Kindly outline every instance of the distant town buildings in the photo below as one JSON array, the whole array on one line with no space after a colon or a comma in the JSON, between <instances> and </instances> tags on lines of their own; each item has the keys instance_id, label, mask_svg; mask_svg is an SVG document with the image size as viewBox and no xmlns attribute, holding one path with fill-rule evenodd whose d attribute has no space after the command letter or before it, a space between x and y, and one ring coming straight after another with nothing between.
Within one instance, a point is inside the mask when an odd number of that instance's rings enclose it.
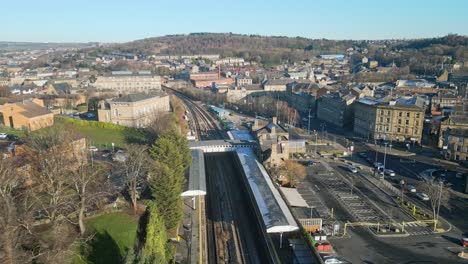
<instances>
[{"instance_id":1,"label":"distant town buildings","mask_svg":"<svg viewBox=\"0 0 468 264\"><path fill-rule=\"evenodd\" d=\"M135 94L129 94L118 98L100 102L98 112L98 121L103 122L107 122L119 125L131 127L144 127L150 124L155 118L158 112L166 112L170 111L169 96L164 93L151 94L137 93Z\"/></svg>"},{"instance_id":2,"label":"distant town buildings","mask_svg":"<svg viewBox=\"0 0 468 264\"><path fill-rule=\"evenodd\" d=\"M128 71L115 71L117 72L112 72L112 74L108 76L101 76L97 77L96 82L92 85L99 90L109 90L124 94L144 92L155 91L161 91L161 76L156 76L147 71L142 71L135 73Z\"/></svg>"}]
</instances>

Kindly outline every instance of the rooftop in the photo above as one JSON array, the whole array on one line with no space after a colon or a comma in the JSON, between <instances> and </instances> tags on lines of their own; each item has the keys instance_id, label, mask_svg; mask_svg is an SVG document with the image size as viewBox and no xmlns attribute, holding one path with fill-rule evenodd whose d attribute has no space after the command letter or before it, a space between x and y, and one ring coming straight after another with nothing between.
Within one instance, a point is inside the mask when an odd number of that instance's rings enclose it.
<instances>
[{"instance_id":1,"label":"rooftop","mask_svg":"<svg viewBox=\"0 0 468 264\"><path fill-rule=\"evenodd\" d=\"M136 93L134 94L130 94L120 97L111 101L116 102L136 102L152 98L157 97L164 95L165 94L152 94L140 93Z\"/></svg>"},{"instance_id":2,"label":"rooftop","mask_svg":"<svg viewBox=\"0 0 468 264\"><path fill-rule=\"evenodd\" d=\"M187 190L182 193L181 196L191 196L206 195L207 191L206 186L206 177L205 166L204 155L203 150L197 149L193 149L195 150L191 150L192 156L192 160L189 172L189 178L188 183Z\"/></svg>"}]
</instances>

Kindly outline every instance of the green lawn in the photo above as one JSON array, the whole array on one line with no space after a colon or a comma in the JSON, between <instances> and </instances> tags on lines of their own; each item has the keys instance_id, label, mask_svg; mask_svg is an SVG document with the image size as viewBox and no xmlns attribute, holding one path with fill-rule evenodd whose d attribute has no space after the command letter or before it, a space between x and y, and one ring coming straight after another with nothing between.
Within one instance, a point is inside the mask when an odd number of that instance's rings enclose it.
<instances>
[{"instance_id":1,"label":"green lawn","mask_svg":"<svg viewBox=\"0 0 468 264\"><path fill-rule=\"evenodd\" d=\"M23 137L25 135L25 131L24 130L14 129L7 127L2 126L1 128L0 126L0 133L12 134L17 136L19 137Z\"/></svg>"},{"instance_id":2,"label":"green lawn","mask_svg":"<svg viewBox=\"0 0 468 264\"><path fill-rule=\"evenodd\" d=\"M90 230L94 230L96 234L93 241L90 242L86 262L76 257L73 262L77 264L91 263L96 264L109 264L120 263L123 257L125 257L129 249L133 247L136 236L137 224L137 219L122 212L111 213L96 217L88 220L86 224Z\"/></svg>"},{"instance_id":3,"label":"green lawn","mask_svg":"<svg viewBox=\"0 0 468 264\"><path fill-rule=\"evenodd\" d=\"M146 139L144 132L135 128L128 128L111 124L102 123L94 121L83 121L82 124L74 122L81 122L67 117L55 117L55 125L63 125L70 126L74 130L80 133L89 140L89 144L97 147L100 149L105 148L110 150L112 142L117 147L125 148L126 144L133 143L140 143Z\"/></svg>"}]
</instances>

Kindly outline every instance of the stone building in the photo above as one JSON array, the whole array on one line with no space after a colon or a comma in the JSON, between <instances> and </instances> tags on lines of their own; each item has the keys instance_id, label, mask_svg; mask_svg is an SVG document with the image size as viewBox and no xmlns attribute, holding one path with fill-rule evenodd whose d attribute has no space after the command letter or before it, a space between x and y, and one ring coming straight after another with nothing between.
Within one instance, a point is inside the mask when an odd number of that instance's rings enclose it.
<instances>
[{"instance_id":1,"label":"stone building","mask_svg":"<svg viewBox=\"0 0 468 264\"><path fill-rule=\"evenodd\" d=\"M114 72L108 76L101 76L97 77L96 82L92 85L99 90L111 90L121 94L125 94L145 92L152 91L161 91L161 77L153 75L149 72L145 71L134 73L127 71L120 71Z\"/></svg>"},{"instance_id":2,"label":"stone building","mask_svg":"<svg viewBox=\"0 0 468 264\"><path fill-rule=\"evenodd\" d=\"M321 97L317 102L317 118L338 127L343 127L351 125L353 119L352 117L353 113L352 104L356 98L353 94L349 94L345 96L341 96L338 92L333 94L325 95Z\"/></svg>"},{"instance_id":3,"label":"stone building","mask_svg":"<svg viewBox=\"0 0 468 264\"><path fill-rule=\"evenodd\" d=\"M245 76L237 76L235 79L235 84L237 87L247 85L252 85L253 80L252 79L252 78Z\"/></svg>"},{"instance_id":4,"label":"stone building","mask_svg":"<svg viewBox=\"0 0 468 264\"><path fill-rule=\"evenodd\" d=\"M154 120L155 115L159 112L168 112L170 109L169 97L166 93L150 94L139 93L137 94L131 94L118 98L100 102L98 112L98 121L102 122L106 122L129 127L145 127Z\"/></svg>"},{"instance_id":5,"label":"stone building","mask_svg":"<svg viewBox=\"0 0 468 264\"><path fill-rule=\"evenodd\" d=\"M468 161L468 128L448 128L442 132L443 143L442 152L444 156L447 160L462 161Z\"/></svg>"},{"instance_id":6,"label":"stone building","mask_svg":"<svg viewBox=\"0 0 468 264\"><path fill-rule=\"evenodd\" d=\"M26 129L32 131L42 128L52 126L54 123L54 115L48 109L44 107L43 101L39 99L33 99L31 100L25 100L21 102L13 103L7 103L0 106L0 123L5 126L17 129Z\"/></svg>"},{"instance_id":7,"label":"stone building","mask_svg":"<svg viewBox=\"0 0 468 264\"><path fill-rule=\"evenodd\" d=\"M440 123L438 147L442 149L444 145L447 146L444 143L445 137L444 138L445 131L450 130L450 129L458 131L461 129L467 129L468 131L468 116L453 114L450 116L445 120Z\"/></svg>"},{"instance_id":8,"label":"stone building","mask_svg":"<svg viewBox=\"0 0 468 264\"><path fill-rule=\"evenodd\" d=\"M276 117L273 117L273 119L263 126L260 126L257 119L256 119L255 123L252 128L254 134L259 142L261 154L262 159L265 164L271 167L281 166L283 163L283 161L289 159L289 132L284 128L278 124Z\"/></svg>"},{"instance_id":9,"label":"stone building","mask_svg":"<svg viewBox=\"0 0 468 264\"><path fill-rule=\"evenodd\" d=\"M287 87L287 84L291 83L293 81L290 79L278 79L274 80L268 80L261 85L262 88L263 86L264 91L286 91Z\"/></svg>"},{"instance_id":10,"label":"stone building","mask_svg":"<svg viewBox=\"0 0 468 264\"><path fill-rule=\"evenodd\" d=\"M395 141L404 141L421 142L424 117L424 108L416 104L405 103L405 101L397 101L387 97L378 99L368 98L362 98L356 101L354 105L354 131L357 135L371 139L379 139Z\"/></svg>"}]
</instances>

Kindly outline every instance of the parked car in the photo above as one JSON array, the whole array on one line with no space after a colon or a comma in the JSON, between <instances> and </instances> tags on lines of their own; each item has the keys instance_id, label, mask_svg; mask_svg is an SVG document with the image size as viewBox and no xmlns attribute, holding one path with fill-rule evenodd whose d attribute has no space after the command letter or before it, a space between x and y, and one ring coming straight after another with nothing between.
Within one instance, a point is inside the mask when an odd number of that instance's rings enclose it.
<instances>
[{"instance_id":1,"label":"parked car","mask_svg":"<svg viewBox=\"0 0 468 264\"><path fill-rule=\"evenodd\" d=\"M424 201L428 201L429 200L429 196L427 194L423 193L416 193L416 196L420 199Z\"/></svg>"},{"instance_id":2,"label":"parked car","mask_svg":"<svg viewBox=\"0 0 468 264\"><path fill-rule=\"evenodd\" d=\"M379 162L374 162L373 164L375 168L383 167L383 164Z\"/></svg>"},{"instance_id":3,"label":"parked car","mask_svg":"<svg viewBox=\"0 0 468 264\"><path fill-rule=\"evenodd\" d=\"M10 134L8 134L7 137L8 140L14 141L18 141L19 139L20 138L16 135Z\"/></svg>"},{"instance_id":4,"label":"parked car","mask_svg":"<svg viewBox=\"0 0 468 264\"><path fill-rule=\"evenodd\" d=\"M413 185L407 185L408 192L409 191L413 193L416 193L416 187Z\"/></svg>"},{"instance_id":5,"label":"parked car","mask_svg":"<svg viewBox=\"0 0 468 264\"><path fill-rule=\"evenodd\" d=\"M366 158L367 157L367 153L365 152L360 152L359 154L362 158Z\"/></svg>"},{"instance_id":6,"label":"parked car","mask_svg":"<svg viewBox=\"0 0 468 264\"><path fill-rule=\"evenodd\" d=\"M461 179L463 179L464 175L463 173L459 172L457 173L456 174L456 178Z\"/></svg>"},{"instance_id":7,"label":"parked car","mask_svg":"<svg viewBox=\"0 0 468 264\"><path fill-rule=\"evenodd\" d=\"M349 165L346 167L350 172L355 173L359 172L358 171L358 169L356 167Z\"/></svg>"},{"instance_id":8,"label":"parked car","mask_svg":"<svg viewBox=\"0 0 468 264\"><path fill-rule=\"evenodd\" d=\"M0 133L0 139L7 139L7 135L8 136L6 133Z\"/></svg>"},{"instance_id":9,"label":"parked car","mask_svg":"<svg viewBox=\"0 0 468 264\"><path fill-rule=\"evenodd\" d=\"M98 150L98 148L94 146L91 146L87 149L92 152L97 152Z\"/></svg>"},{"instance_id":10,"label":"parked car","mask_svg":"<svg viewBox=\"0 0 468 264\"><path fill-rule=\"evenodd\" d=\"M390 169L385 169L384 172L385 175L393 177L396 175L394 171Z\"/></svg>"}]
</instances>

